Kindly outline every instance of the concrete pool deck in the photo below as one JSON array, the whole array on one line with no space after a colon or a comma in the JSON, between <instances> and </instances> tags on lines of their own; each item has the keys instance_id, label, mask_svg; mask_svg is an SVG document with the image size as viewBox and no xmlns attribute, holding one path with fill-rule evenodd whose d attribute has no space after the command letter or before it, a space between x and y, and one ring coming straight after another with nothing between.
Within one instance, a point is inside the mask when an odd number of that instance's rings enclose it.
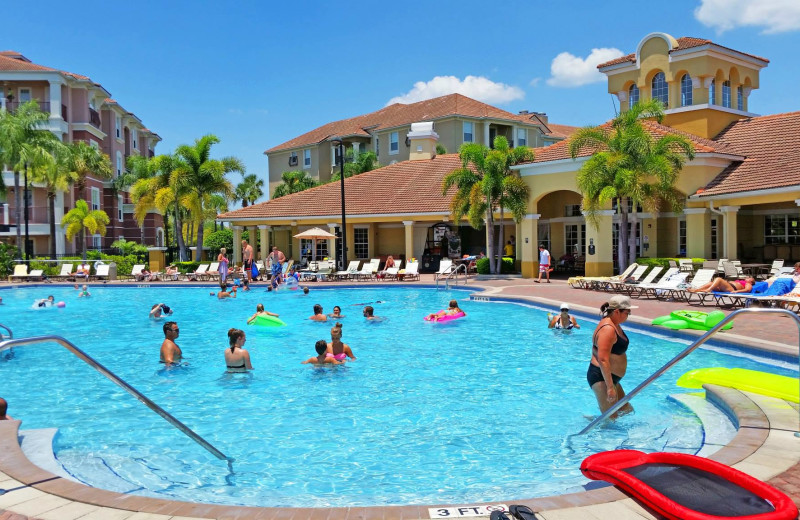
<instances>
[{"instance_id":1,"label":"concrete pool deck","mask_svg":"<svg viewBox=\"0 0 800 520\"><path fill-rule=\"evenodd\" d=\"M17 435L19 421L2 421L0 425L0 488L6 492L0 495L0 520L35 518L43 520L96 519L158 520L199 518L300 520L306 518L317 520L378 520L430 518L428 506L364 507L320 509L298 508L259 508L187 503L115 493L88 487L56 476L33 465L21 452ZM730 389L708 385L706 389L708 398L727 411L739 428L733 440L710 458L733 466L778 487L800 504L800 439L793 434L800 429L797 404ZM612 486L585 492L533 499L510 498L502 503L526 503L544 520L605 519L612 515L617 520L658 518ZM563 280L555 280L550 284L535 284L530 280L517 278L479 279L471 278L467 286L481 297L519 300L551 307L567 301L577 314L596 316L600 305L608 298L608 294L569 288ZM756 316L742 316L736 320L733 331L722 334L729 342L778 354L782 358L797 358L799 336L797 327L792 320L782 316L761 314ZM651 300L637 300L631 323L646 326L651 319L688 306L684 304ZM377 285L424 285L433 283L432 275L423 275L421 282L385 282ZM336 283L316 283L310 287L334 287ZM123 286L146 285L123 282Z\"/></svg>"}]
</instances>

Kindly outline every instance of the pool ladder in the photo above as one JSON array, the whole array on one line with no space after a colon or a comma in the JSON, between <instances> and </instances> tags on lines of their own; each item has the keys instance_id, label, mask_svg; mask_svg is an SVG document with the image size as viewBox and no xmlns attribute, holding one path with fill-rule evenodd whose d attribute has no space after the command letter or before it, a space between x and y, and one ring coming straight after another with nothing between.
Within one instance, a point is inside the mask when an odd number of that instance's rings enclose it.
<instances>
[{"instance_id":1,"label":"pool ladder","mask_svg":"<svg viewBox=\"0 0 800 520\"><path fill-rule=\"evenodd\" d=\"M455 285L458 285L458 281L459 273L463 272L465 286L468 280L468 275L467 268L466 264L461 264L457 266L450 266L449 270L445 274L447 275L444 277L445 289L449 289L449 283L451 279L455 281ZM439 275L436 275L436 284L437 290L439 287L439 282L441 278Z\"/></svg>"},{"instance_id":2,"label":"pool ladder","mask_svg":"<svg viewBox=\"0 0 800 520\"><path fill-rule=\"evenodd\" d=\"M724 327L727 323L732 321L738 316L742 314L760 313L777 314L783 314L792 318L798 327L798 332L800 332L800 316L792 312L785 309L771 308L761 308L757 309L749 308L734 311L703 335L691 344L684 350L665 364L640 384L633 390L598 417L590 423L576 435L582 435L588 432L600 423L605 421L638 394L677 363L686 357L712 337L717 332ZM794 436L800 436L800 433L796 432Z\"/></svg>"},{"instance_id":3,"label":"pool ladder","mask_svg":"<svg viewBox=\"0 0 800 520\"><path fill-rule=\"evenodd\" d=\"M44 343L58 343L90 366L133 396L176 428L189 437L220 460L233 461L216 448L176 418L94 359L69 341L62 337L54 335L38 336L25 338L13 339L13 334L9 328L0 323L0 329L7 330L10 339L0 341L0 352L16 347Z\"/></svg>"}]
</instances>

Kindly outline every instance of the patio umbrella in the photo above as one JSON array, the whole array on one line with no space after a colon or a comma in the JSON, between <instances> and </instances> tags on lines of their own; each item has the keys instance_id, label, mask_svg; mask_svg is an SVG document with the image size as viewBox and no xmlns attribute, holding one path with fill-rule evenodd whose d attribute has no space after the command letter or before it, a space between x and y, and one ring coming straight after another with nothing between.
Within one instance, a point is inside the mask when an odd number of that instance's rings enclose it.
<instances>
[{"instance_id":1,"label":"patio umbrella","mask_svg":"<svg viewBox=\"0 0 800 520\"><path fill-rule=\"evenodd\" d=\"M294 238L305 239L311 239L315 242L312 251L312 261L315 261L316 251L316 241L320 239L325 240L332 239L336 239L336 235L317 227L316 227L294 235Z\"/></svg>"}]
</instances>

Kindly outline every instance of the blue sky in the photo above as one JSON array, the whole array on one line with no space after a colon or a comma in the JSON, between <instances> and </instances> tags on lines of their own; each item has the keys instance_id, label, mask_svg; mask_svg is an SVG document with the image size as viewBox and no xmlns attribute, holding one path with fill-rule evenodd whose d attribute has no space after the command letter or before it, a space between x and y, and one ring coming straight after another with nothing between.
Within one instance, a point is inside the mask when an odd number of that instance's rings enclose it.
<instances>
[{"instance_id":1,"label":"blue sky","mask_svg":"<svg viewBox=\"0 0 800 520\"><path fill-rule=\"evenodd\" d=\"M722 45L768 58L771 64L761 72L761 87L750 97L750 109L759 115L798 110L797 87L800 81L797 53L800 48L800 3L796 0L682 0L650 3L644 12L631 9L632 2L561 1L508 1L498 4L470 0L429 2L226 2L185 1L89 2L74 4L48 1L37 2L36 9L5 9L1 47L19 51L36 63L90 76L164 139L156 151L163 154L204 134L215 133L221 140L213 155L234 155L244 160L249 172L265 177L268 163L262 151L325 123L377 110L393 99L417 100L457 91L513 112L525 109L546 112L552 122L580 126L600 123L614 116L615 102L594 70L596 60L634 51L639 41L650 32L708 38Z\"/></svg>"}]
</instances>

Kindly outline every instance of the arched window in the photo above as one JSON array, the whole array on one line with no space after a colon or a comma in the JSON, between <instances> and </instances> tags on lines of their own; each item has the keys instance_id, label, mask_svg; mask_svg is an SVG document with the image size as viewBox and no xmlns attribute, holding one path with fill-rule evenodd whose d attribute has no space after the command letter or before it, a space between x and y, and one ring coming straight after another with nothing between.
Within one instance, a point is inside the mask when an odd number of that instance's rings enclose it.
<instances>
[{"instance_id":1,"label":"arched window","mask_svg":"<svg viewBox=\"0 0 800 520\"><path fill-rule=\"evenodd\" d=\"M712 79L711 83L709 87L709 104L713 105L716 104L716 89L715 80Z\"/></svg>"},{"instance_id":2,"label":"arched window","mask_svg":"<svg viewBox=\"0 0 800 520\"><path fill-rule=\"evenodd\" d=\"M741 85L737 87L737 109L742 111L744 110L743 95L743 88Z\"/></svg>"},{"instance_id":3,"label":"arched window","mask_svg":"<svg viewBox=\"0 0 800 520\"><path fill-rule=\"evenodd\" d=\"M689 106L693 104L692 99L692 81L689 74L684 74L681 79L681 106Z\"/></svg>"},{"instance_id":4,"label":"arched window","mask_svg":"<svg viewBox=\"0 0 800 520\"><path fill-rule=\"evenodd\" d=\"M725 80L722 85L722 106L724 107L731 108L731 88L730 81Z\"/></svg>"},{"instance_id":5,"label":"arched window","mask_svg":"<svg viewBox=\"0 0 800 520\"><path fill-rule=\"evenodd\" d=\"M662 102L665 107L668 107L668 102L669 98L668 91L668 86L663 72L659 72L652 78L652 99L656 99Z\"/></svg>"},{"instance_id":6,"label":"arched window","mask_svg":"<svg viewBox=\"0 0 800 520\"><path fill-rule=\"evenodd\" d=\"M639 90L637 84L632 84L629 89L629 97L628 95L629 103L628 107L633 107L639 100Z\"/></svg>"}]
</instances>

